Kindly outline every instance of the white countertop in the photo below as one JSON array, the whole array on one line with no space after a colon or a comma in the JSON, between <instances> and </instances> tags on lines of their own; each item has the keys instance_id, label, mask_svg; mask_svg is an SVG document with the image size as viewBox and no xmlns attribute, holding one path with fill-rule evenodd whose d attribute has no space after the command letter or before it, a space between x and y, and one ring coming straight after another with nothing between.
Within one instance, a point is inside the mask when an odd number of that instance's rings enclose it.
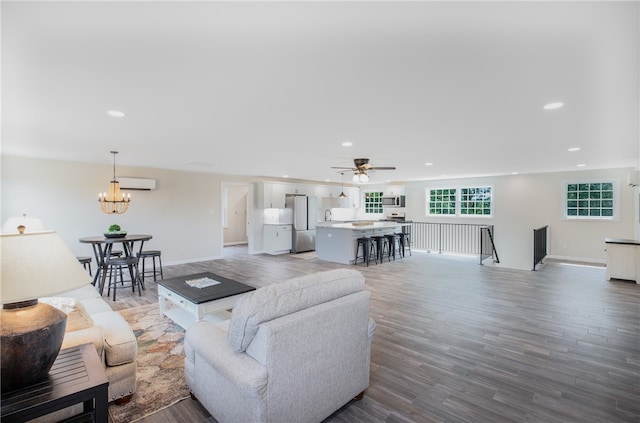
<instances>
[{"instance_id":1,"label":"white countertop","mask_svg":"<svg viewBox=\"0 0 640 423\"><path fill-rule=\"evenodd\" d=\"M348 223L333 223L329 221L327 222L321 222L317 223L316 228L344 229L359 231L366 231L374 229L388 229L401 227L407 224L401 222L379 221L364 221Z\"/></svg>"}]
</instances>

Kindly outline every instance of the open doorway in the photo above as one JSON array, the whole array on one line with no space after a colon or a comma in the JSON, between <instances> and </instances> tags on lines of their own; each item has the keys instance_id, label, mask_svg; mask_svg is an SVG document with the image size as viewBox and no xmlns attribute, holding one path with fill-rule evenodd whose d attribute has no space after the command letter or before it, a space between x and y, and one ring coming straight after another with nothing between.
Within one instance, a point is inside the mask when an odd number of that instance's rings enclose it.
<instances>
[{"instance_id":1,"label":"open doorway","mask_svg":"<svg viewBox=\"0 0 640 423\"><path fill-rule=\"evenodd\" d=\"M253 193L252 185L244 183L222 183L221 199L222 207L222 237L223 255L227 255L227 250L241 250L245 254L252 250L251 222L250 203Z\"/></svg>"},{"instance_id":2,"label":"open doorway","mask_svg":"<svg viewBox=\"0 0 640 423\"><path fill-rule=\"evenodd\" d=\"M248 220L248 210L247 206L248 192L248 187L239 185L228 185L223 188L223 246L248 244L248 230L247 226Z\"/></svg>"}]
</instances>

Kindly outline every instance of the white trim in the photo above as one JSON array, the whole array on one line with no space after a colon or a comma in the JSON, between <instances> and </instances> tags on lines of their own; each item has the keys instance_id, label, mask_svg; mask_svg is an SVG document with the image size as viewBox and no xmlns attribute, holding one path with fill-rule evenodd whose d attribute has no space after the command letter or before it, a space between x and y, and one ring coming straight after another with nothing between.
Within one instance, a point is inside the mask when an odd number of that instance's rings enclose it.
<instances>
[{"instance_id":1,"label":"white trim","mask_svg":"<svg viewBox=\"0 0 640 423\"><path fill-rule=\"evenodd\" d=\"M477 218L482 219L494 219L495 201L495 189L493 184L453 184L455 185L428 187L425 188L425 207L424 211L426 217L433 218L450 218L450 217L458 219L473 219ZM461 198L463 189L477 189L480 188L490 188L491 192L491 202L490 213L489 215L465 214L461 214ZM456 189L455 200L455 214L430 214L430 190Z\"/></svg>"},{"instance_id":2,"label":"white trim","mask_svg":"<svg viewBox=\"0 0 640 423\"><path fill-rule=\"evenodd\" d=\"M210 257L205 257L195 258L183 260L170 261L170 262L163 263L163 267L185 264L195 263L199 262L206 261L218 260L223 258L223 256L208 256Z\"/></svg>"},{"instance_id":3,"label":"white trim","mask_svg":"<svg viewBox=\"0 0 640 423\"><path fill-rule=\"evenodd\" d=\"M591 222L616 222L620 220L620 204L621 200L620 189L620 182L619 178L592 178L588 179L574 179L562 181L561 194L561 220L566 221ZM578 184L607 183L609 182L613 183L613 216L599 216L587 217L583 216L569 217L567 214L567 188L569 184Z\"/></svg>"},{"instance_id":4,"label":"white trim","mask_svg":"<svg viewBox=\"0 0 640 423\"><path fill-rule=\"evenodd\" d=\"M606 265L606 260L604 259L585 258L581 257L562 256L558 255L547 255L545 258L556 260L569 261L589 263L601 265Z\"/></svg>"}]
</instances>

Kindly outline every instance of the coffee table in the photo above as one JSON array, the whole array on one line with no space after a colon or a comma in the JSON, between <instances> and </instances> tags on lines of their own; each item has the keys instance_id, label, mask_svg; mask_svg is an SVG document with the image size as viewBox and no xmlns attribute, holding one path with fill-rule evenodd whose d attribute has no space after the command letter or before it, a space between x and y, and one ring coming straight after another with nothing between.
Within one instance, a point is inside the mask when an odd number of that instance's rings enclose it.
<instances>
[{"instance_id":1,"label":"coffee table","mask_svg":"<svg viewBox=\"0 0 640 423\"><path fill-rule=\"evenodd\" d=\"M255 288L240 282L211 273L205 272L161 280L157 280L160 312L185 329L208 314L224 312L235 304L238 299ZM208 278L220 282L219 284L202 288L191 287L186 281L198 280L202 278Z\"/></svg>"}]
</instances>

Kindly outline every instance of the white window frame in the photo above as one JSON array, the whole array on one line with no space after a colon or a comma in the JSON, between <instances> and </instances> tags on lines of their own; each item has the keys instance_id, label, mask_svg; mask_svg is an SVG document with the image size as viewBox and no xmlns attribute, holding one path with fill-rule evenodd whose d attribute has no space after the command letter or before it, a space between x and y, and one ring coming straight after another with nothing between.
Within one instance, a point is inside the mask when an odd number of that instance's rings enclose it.
<instances>
[{"instance_id":1,"label":"white window frame","mask_svg":"<svg viewBox=\"0 0 640 423\"><path fill-rule=\"evenodd\" d=\"M620 181L616 178L601 178L593 179L567 180L562 182L561 196L561 215L563 220L578 221L595 221L599 222L608 221L619 221L620 217ZM568 216L568 186L574 184L593 184L596 183L613 183L613 216Z\"/></svg>"},{"instance_id":2,"label":"white window frame","mask_svg":"<svg viewBox=\"0 0 640 423\"><path fill-rule=\"evenodd\" d=\"M362 194L362 203L361 201L363 211L365 215L379 215L384 214L384 212L382 204L382 196L384 195L382 190L370 190L366 191L363 191ZM379 213L367 212L367 201L366 203L367 194L371 194L369 193L379 193L380 195L380 211Z\"/></svg>"},{"instance_id":3,"label":"white window frame","mask_svg":"<svg viewBox=\"0 0 640 423\"><path fill-rule=\"evenodd\" d=\"M458 185L444 186L430 187L425 189L426 205L425 211L427 217L439 217L470 218L483 218L481 219L493 218L494 214L495 194L495 190L493 185L484 185L481 184L477 185ZM490 210L490 214L487 215L483 214L461 214L462 189L475 189L479 188L489 188L491 192L490 204L491 202ZM445 189L451 190L456 189L455 200L455 214L431 214L431 190L443 190Z\"/></svg>"}]
</instances>

